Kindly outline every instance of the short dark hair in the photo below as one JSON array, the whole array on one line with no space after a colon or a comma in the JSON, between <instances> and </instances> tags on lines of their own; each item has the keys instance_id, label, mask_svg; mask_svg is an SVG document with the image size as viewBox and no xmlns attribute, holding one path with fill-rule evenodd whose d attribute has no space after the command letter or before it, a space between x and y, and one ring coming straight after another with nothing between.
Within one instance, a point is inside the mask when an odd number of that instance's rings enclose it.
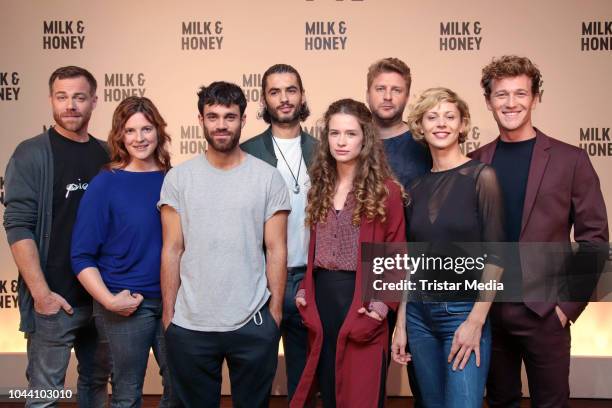
<instances>
[{"instance_id":1,"label":"short dark hair","mask_svg":"<svg viewBox=\"0 0 612 408\"><path fill-rule=\"evenodd\" d=\"M203 114L204 105L218 105L229 106L234 104L239 106L240 114L242 116L246 110L247 102L246 98L241 88L237 84L221 81L217 81L210 84L208 87L202 86L197 94L198 96L198 110L200 114Z\"/></svg>"},{"instance_id":2,"label":"short dark hair","mask_svg":"<svg viewBox=\"0 0 612 408\"><path fill-rule=\"evenodd\" d=\"M52 73L49 79L49 91L51 95L52 89L53 84L56 79L66 79L80 77L84 77L90 85L90 94L93 95L96 93L97 87L97 82L94 76L87 70L81 67L75 66L65 66L57 69Z\"/></svg>"},{"instance_id":3,"label":"short dark hair","mask_svg":"<svg viewBox=\"0 0 612 408\"><path fill-rule=\"evenodd\" d=\"M262 88L262 97L265 103L267 79L270 75L275 74L289 73L295 75L301 93L304 93L304 89L301 77L298 71L293 66L286 64L275 64L268 68L264 73L261 80ZM305 101L303 104L300 108L300 121L305 121L311 113ZM265 105L261 116L267 124L271 124L271 117Z\"/></svg>"}]
</instances>

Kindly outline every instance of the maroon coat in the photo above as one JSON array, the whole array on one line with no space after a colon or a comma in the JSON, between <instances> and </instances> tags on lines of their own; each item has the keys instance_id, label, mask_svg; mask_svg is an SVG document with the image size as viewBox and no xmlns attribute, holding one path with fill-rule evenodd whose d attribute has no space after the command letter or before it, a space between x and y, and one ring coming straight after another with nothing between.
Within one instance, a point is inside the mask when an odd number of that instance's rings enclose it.
<instances>
[{"instance_id":1,"label":"maroon coat","mask_svg":"<svg viewBox=\"0 0 612 408\"><path fill-rule=\"evenodd\" d=\"M357 312L361 307L367 307L369 302L362 301L362 280L361 261L358 262L353 300L338 336L336 356L336 404L338 408L370 408L378 406L382 365L382 360L386 361L388 354L389 328L386 319L381 322ZM315 300L315 289L313 271L316 230L311 228L307 273L300 287L305 289L306 306L299 309L308 331L309 347L307 361L297 388L290 404L291 408L303 407L311 394L315 391L316 373L323 340L323 331ZM405 231L404 210L399 188L395 183L387 182L386 184L390 192L387 202L387 218L385 224L378 221L368 222L363 218L359 230L359 261L361 257L361 242L405 242ZM386 303L392 310L397 309L398 303Z\"/></svg>"},{"instance_id":2,"label":"maroon coat","mask_svg":"<svg viewBox=\"0 0 612 408\"><path fill-rule=\"evenodd\" d=\"M536 128L536 138L528 175L519 242L570 242L570 230L574 227L574 242L608 242L608 226L606 209L598 178L587 154L584 150L547 136ZM491 165L499 138L470 154L470 157ZM561 302L559 306L570 321L575 321L587 305L587 302ZM528 307L542 317L548 314L556 305L552 303L525 302ZM530 268L523 263L523 282L529 282L531 277L538 273L538 268Z\"/></svg>"}]
</instances>

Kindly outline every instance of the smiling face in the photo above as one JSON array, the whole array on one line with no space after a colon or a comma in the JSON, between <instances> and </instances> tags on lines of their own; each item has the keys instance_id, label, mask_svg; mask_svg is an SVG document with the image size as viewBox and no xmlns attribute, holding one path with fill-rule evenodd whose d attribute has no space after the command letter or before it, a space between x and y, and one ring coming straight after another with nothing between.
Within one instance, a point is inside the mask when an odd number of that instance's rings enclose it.
<instances>
[{"instance_id":1,"label":"smiling face","mask_svg":"<svg viewBox=\"0 0 612 408\"><path fill-rule=\"evenodd\" d=\"M143 113L137 112L130 117L125 123L123 133L123 139L124 145L130 157L130 164L151 164L155 163L154 153L158 143L158 133L155 127L146 117Z\"/></svg>"},{"instance_id":2,"label":"smiling face","mask_svg":"<svg viewBox=\"0 0 612 408\"><path fill-rule=\"evenodd\" d=\"M409 96L406 81L398 72L380 72L373 80L367 92L367 102L372 113L378 121L385 122L394 123L401 120Z\"/></svg>"},{"instance_id":3,"label":"smiling face","mask_svg":"<svg viewBox=\"0 0 612 408\"><path fill-rule=\"evenodd\" d=\"M91 88L86 78L82 76L72 78L56 79L52 84L50 97L54 119L56 124L56 128L61 135L70 132L79 134L84 133L86 136L88 125L92 112L96 105L97 97L91 94Z\"/></svg>"},{"instance_id":4,"label":"smiling face","mask_svg":"<svg viewBox=\"0 0 612 408\"><path fill-rule=\"evenodd\" d=\"M444 101L434 107L426 111L421 120L421 128L423 132L424 138L430 149L437 149L442 150L447 149L459 144L459 139L460 133L464 131L465 127L464 121L456 104Z\"/></svg>"},{"instance_id":5,"label":"smiling face","mask_svg":"<svg viewBox=\"0 0 612 408\"><path fill-rule=\"evenodd\" d=\"M328 127L328 136L330 153L336 162L346 164L356 164L364 142L364 137L363 130L357 118L353 115L342 113L338 113L330 116Z\"/></svg>"},{"instance_id":6,"label":"smiling face","mask_svg":"<svg viewBox=\"0 0 612 408\"><path fill-rule=\"evenodd\" d=\"M492 112L500 130L502 133L531 131L532 125L531 112L535 109L537 102L537 96L532 93L532 80L526 75L491 80L491 94L486 100L487 108Z\"/></svg>"}]
</instances>

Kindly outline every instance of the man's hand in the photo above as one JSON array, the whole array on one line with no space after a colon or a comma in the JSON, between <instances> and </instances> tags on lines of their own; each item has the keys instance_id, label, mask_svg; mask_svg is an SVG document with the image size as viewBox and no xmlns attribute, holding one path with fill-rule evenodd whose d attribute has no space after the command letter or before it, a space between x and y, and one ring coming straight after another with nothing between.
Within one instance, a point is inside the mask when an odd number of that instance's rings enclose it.
<instances>
[{"instance_id":1,"label":"man's hand","mask_svg":"<svg viewBox=\"0 0 612 408\"><path fill-rule=\"evenodd\" d=\"M282 305L280 306L276 306L271 303L270 302L269 309L270 313L273 318L275 321L276 325L280 328L281 323L282 319Z\"/></svg>"},{"instance_id":2,"label":"man's hand","mask_svg":"<svg viewBox=\"0 0 612 408\"><path fill-rule=\"evenodd\" d=\"M129 316L135 312L143 300L143 296L140 294L131 294L129 290L126 289L114 295L111 301L105 307L110 311L118 314L125 317Z\"/></svg>"},{"instance_id":3,"label":"man's hand","mask_svg":"<svg viewBox=\"0 0 612 408\"><path fill-rule=\"evenodd\" d=\"M40 297L34 299L34 308L36 312L42 315L53 315L58 313L60 309L64 309L65 313L71 314L73 313L73 309L69 303L60 295L54 292L50 291L48 293Z\"/></svg>"},{"instance_id":4,"label":"man's hand","mask_svg":"<svg viewBox=\"0 0 612 408\"><path fill-rule=\"evenodd\" d=\"M559 306L557 305L555 308L556 313L563 328L565 328L566 324L568 323L568 319L567 317Z\"/></svg>"},{"instance_id":5,"label":"man's hand","mask_svg":"<svg viewBox=\"0 0 612 408\"><path fill-rule=\"evenodd\" d=\"M166 331L171 323L173 318L173 311L172 313L168 313L164 311L162 314L162 323L164 331Z\"/></svg>"}]
</instances>

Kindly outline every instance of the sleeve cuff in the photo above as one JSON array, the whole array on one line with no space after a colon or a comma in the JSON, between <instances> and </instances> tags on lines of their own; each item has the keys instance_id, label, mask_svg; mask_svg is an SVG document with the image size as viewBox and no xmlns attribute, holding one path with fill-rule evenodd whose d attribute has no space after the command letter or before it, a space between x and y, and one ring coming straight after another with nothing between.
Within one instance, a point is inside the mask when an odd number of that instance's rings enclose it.
<instances>
[{"instance_id":1,"label":"sleeve cuff","mask_svg":"<svg viewBox=\"0 0 612 408\"><path fill-rule=\"evenodd\" d=\"M298 298L305 298L306 291L304 290L306 289L299 289L296 294L295 296L296 300Z\"/></svg>"},{"instance_id":2,"label":"sleeve cuff","mask_svg":"<svg viewBox=\"0 0 612 408\"><path fill-rule=\"evenodd\" d=\"M386 318L389 309L388 307L385 303L378 301L370 301L369 306L368 304L368 309L371 313L373 311L377 313L384 319Z\"/></svg>"}]
</instances>

